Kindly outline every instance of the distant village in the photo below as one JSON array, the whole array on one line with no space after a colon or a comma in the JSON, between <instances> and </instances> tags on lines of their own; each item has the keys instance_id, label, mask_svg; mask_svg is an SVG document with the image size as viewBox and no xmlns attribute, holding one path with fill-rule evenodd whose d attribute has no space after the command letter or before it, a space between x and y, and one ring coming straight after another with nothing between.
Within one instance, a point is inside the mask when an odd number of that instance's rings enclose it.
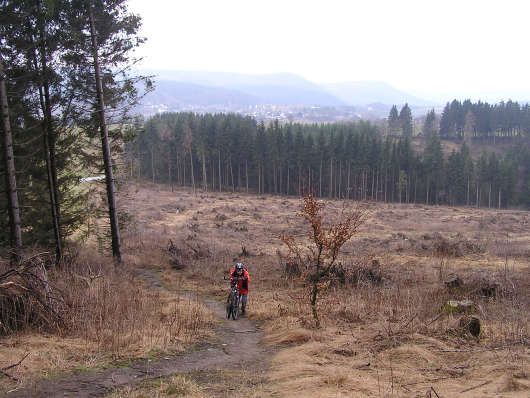
<instances>
[{"instance_id":1,"label":"distant village","mask_svg":"<svg viewBox=\"0 0 530 398\"><path fill-rule=\"evenodd\" d=\"M381 104L377 104L373 106L362 106L357 107L349 106L337 106L333 107L300 105L286 105L264 104L244 106L240 104L198 105L187 104L180 106L168 106L164 104L144 104L142 112L147 117L158 113L171 112L192 112L200 114L213 113L236 113L246 116L250 116L260 121L269 121L278 120L281 122L325 123L338 122L349 122L361 120L372 120L386 117L390 108L389 106Z\"/></svg>"}]
</instances>

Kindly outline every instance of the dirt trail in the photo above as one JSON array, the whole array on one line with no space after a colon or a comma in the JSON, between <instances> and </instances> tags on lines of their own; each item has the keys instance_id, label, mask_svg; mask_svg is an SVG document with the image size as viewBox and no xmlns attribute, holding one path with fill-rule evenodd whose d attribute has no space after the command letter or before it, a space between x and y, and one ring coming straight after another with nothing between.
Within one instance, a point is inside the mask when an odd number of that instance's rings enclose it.
<instances>
[{"instance_id":1,"label":"dirt trail","mask_svg":"<svg viewBox=\"0 0 530 398\"><path fill-rule=\"evenodd\" d=\"M200 370L216 370L226 368L238 364L249 364L261 362L266 354L265 348L260 344L262 333L254 323L243 317L235 321L225 319L225 310L223 304L211 299L200 300L219 317L223 319L222 324L216 331L216 336L219 342L215 344L208 344L195 352L155 361L143 360L130 367L110 369L94 372L88 372L59 379L47 380L37 383L31 387L4 394L3 397L91 397L102 396L119 387L138 384L146 380L178 373L190 372ZM142 269L137 271L138 276L150 284L153 289L160 290L166 290L160 283L157 275L149 270Z\"/></svg>"}]
</instances>

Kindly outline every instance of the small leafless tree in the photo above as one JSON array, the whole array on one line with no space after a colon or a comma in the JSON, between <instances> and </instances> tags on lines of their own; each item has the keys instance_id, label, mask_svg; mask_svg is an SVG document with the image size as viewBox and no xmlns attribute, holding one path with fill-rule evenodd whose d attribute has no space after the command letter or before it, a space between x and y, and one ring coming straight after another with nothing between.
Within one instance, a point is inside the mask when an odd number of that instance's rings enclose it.
<instances>
[{"instance_id":1,"label":"small leafless tree","mask_svg":"<svg viewBox=\"0 0 530 398\"><path fill-rule=\"evenodd\" d=\"M366 208L361 206L347 212L344 206L337 222L324 225L322 211L324 207L324 203L318 201L310 194L303 198L303 207L299 215L309 224L308 231L309 244L296 241L292 235L281 235L280 240L288 247L289 262L296 262L305 269L304 276L310 283L310 292L309 297L314 319L317 327L320 326L317 305L319 293L329 282L335 268L339 253L343 245L355 235L366 219L368 213Z\"/></svg>"}]
</instances>

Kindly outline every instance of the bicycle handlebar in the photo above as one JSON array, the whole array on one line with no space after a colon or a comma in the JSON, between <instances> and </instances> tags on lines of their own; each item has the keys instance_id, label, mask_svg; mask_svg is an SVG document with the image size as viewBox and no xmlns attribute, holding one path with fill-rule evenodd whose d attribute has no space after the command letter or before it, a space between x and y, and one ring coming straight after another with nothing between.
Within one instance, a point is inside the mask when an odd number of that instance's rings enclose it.
<instances>
[{"instance_id":1,"label":"bicycle handlebar","mask_svg":"<svg viewBox=\"0 0 530 398\"><path fill-rule=\"evenodd\" d=\"M249 278L245 277L234 276L234 277L229 278L233 281L245 280Z\"/></svg>"}]
</instances>

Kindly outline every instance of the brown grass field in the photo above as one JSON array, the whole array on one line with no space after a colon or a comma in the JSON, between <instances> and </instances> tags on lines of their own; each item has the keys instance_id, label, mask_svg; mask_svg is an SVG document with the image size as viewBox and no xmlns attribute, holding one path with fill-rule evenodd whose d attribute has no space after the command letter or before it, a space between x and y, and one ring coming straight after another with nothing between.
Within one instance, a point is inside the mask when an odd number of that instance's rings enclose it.
<instances>
[{"instance_id":1,"label":"brown grass field","mask_svg":"<svg viewBox=\"0 0 530 398\"><path fill-rule=\"evenodd\" d=\"M272 358L266 377L271 396L328 397L393 396L398 397L425 396L431 387L442 397L458 396L479 397L489 396L526 397L529 393L530 215L527 211L440 207L370 203L370 216L359 234L344 246L341 262L346 265L378 260L382 282L376 285L369 280L357 280L355 284L331 285L320 300L319 309L324 327L314 329L303 281L285 276L282 254L285 250L278 238L282 232L304 237L307 229L299 216L301 199L226 193L194 193L184 190L170 192L163 186L135 188L128 206L136 225L137 238L148 236L164 247L169 239L183 249L178 272L164 266L166 281L186 280L205 294L223 297L226 287L222 279L234 261L243 261L251 272L252 286L249 302L249 317L260 322L266 333L264 344L280 349ZM480 336L475 338L459 329L459 315L443 313L442 308L448 299L473 299L482 328ZM483 298L472 289L482 287L485 281L498 284L496 297ZM462 289L450 292L442 281L455 272L465 282ZM344 204L338 200L326 204L326 217L335 220Z\"/></svg>"},{"instance_id":2,"label":"brown grass field","mask_svg":"<svg viewBox=\"0 0 530 398\"><path fill-rule=\"evenodd\" d=\"M123 235L123 259L126 268L146 268L159 272L166 286L174 290L192 291L202 296L224 299L228 285L222 280L235 261L245 262L251 276L248 317L259 324L265 333L263 344L271 349L270 361L253 369L177 375L120 390L112 397L427 397L529 397L530 391L530 212L524 211L375 203L368 203L369 217L357 235L344 246L339 260L345 269L355 270L354 277L329 284L319 301L320 328L315 328L304 279L285 274L285 247L278 238L284 232L303 240L307 235L307 227L299 215L301 198L177 190L171 193L166 186L131 183L119 203L130 215L131 221ZM69 340L40 334L23 334L0 339L0 366L16 362L29 345L37 364L24 363L16 374L30 380L64 368L100 366L113 351L118 358L144 356L153 351L182 350L188 345L207 337L213 321L205 309L195 311L205 329L200 333L190 329L172 339L170 330L160 330L158 337L145 338L149 328L156 329L156 321L168 318L163 302L176 299L141 287L144 296L155 295L146 313L156 311L156 316L146 315L145 330L131 335L131 342L116 338L116 332L108 331L110 341L80 333L76 339ZM461 314L444 311L444 306L449 299L471 299L474 315L480 319L481 331L478 337L471 336L460 324ZM325 201L325 220L335 221L343 208L347 210L354 206L353 202ZM456 273L464 283L462 287L448 289L443 282ZM170 240L177 249L170 258L167 249ZM130 276L131 287L143 285Z\"/></svg>"}]
</instances>

